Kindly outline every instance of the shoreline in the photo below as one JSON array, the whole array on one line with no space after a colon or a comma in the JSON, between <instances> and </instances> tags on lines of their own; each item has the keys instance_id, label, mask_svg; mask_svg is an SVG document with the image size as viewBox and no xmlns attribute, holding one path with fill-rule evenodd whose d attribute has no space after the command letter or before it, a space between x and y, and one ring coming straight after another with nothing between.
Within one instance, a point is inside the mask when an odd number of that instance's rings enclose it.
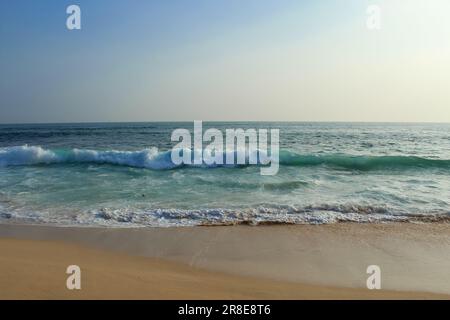
<instances>
[{"instance_id":1,"label":"shoreline","mask_svg":"<svg viewBox=\"0 0 450 320\"><path fill-rule=\"evenodd\" d=\"M0 287L9 289L0 294L0 298L69 298L179 299L425 299L450 299L450 280L449 276L450 224L442 223L419 224L403 223L377 224L345 224L330 225L192 227L125 229L56 227L42 226L0 225ZM64 264L77 264L77 259L81 261L80 265L95 286L74 293L64 288L66 276ZM366 285L366 267L373 264L379 265L382 273L382 290L367 290ZM26 282L34 278L42 280L31 286Z\"/></svg>"}]
</instances>

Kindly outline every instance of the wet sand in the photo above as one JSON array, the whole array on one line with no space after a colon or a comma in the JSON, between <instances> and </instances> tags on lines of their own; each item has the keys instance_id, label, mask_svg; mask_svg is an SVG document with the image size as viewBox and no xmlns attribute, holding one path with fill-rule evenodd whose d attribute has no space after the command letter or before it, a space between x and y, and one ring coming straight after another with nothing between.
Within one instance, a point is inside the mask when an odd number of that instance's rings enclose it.
<instances>
[{"instance_id":1,"label":"wet sand","mask_svg":"<svg viewBox=\"0 0 450 320\"><path fill-rule=\"evenodd\" d=\"M393 224L344 224L313 226L258 226L126 229L78 228L0 225L0 298L16 298L69 299L73 298L120 299L361 299L397 299L450 298L450 224ZM66 290L66 267L73 264L79 265L82 271L82 290ZM366 285L366 267L373 264L381 266L382 290L367 290Z\"/></svg>"}]
</instances>

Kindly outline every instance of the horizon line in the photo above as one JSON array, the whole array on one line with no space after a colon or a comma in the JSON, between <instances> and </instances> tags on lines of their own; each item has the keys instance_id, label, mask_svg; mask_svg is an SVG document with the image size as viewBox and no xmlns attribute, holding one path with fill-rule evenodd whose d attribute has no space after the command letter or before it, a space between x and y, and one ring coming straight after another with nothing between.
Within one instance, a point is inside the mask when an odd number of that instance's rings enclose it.
<instances>
[{"instance_id":1,"label":"horizon line","mask_svg":"<svg viewBox=\"0 0 450 320\"><path fill-rule=\"evenodd\" d=\"M196 121L200 121L208 123L240 123L244 122L255 123L355 123L378 124L446 124L450 124L450 121L363 121L359 120L355 121L333 120L197 120L194 119L190 120L159 120L137 121L77 121L73 122L69 121L53 122L0 122L0 125L46 125L69 124L104 124L127 123L131 124L134 123L187 123Z\"/></svg>"}]
</instances>

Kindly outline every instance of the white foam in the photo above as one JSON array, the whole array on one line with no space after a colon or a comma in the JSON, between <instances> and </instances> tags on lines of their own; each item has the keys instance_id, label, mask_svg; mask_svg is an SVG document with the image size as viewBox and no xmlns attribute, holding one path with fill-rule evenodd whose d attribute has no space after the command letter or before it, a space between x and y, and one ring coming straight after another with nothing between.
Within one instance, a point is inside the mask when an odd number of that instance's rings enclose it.
<instances>
[{"instance_id":1,"label":"white foam","mask_svg":"<svg viewBox=\"0 0 450 320\"><path fill-rule=\"evenodd\" d=\"M221 225L248 224L252 225L267 224L331 224L341 222L368 223L421 221L422 220L432 221L430 217L438 220L446 215L413 215L384 212L380 212L376 209L361 208L347 212L340 212L332 209L324 210L308 208L296 208L291 206L269 207L261 207L255 208L233 209L222 209L224 208L191 210L179 209L145 209L123 208L102 208L98 210L88 210L74 214L70 209L67 213L60 209L55 212L40 212L25 210L0 210L9 213L0 215L0 220L7 222L21 222L41 224L49 224L65 226L72 226L135 227L173 227L207 225ZM343 206L338 206L334 209L343 210Z\"/></svg>"},{"instance_id":2,"label":"white foam","mask_svg":"<svg viewBox=\"0 0 450 320\"><path fill-rule=\"evenodd\" d=\"M91 163L123 165L137 167L156 169L167 169L175 167L170 158L170 154L166 152L158 153L157 148L151 148L138 151L118 151L114 150L104 151L93 150L73 149L67 151L63 150L51 150L45 149L39 146L26 146L21 146L0 148L0 165L5 166L32 165L70 162L75 163Z\"/></svg>"}]
</instances>

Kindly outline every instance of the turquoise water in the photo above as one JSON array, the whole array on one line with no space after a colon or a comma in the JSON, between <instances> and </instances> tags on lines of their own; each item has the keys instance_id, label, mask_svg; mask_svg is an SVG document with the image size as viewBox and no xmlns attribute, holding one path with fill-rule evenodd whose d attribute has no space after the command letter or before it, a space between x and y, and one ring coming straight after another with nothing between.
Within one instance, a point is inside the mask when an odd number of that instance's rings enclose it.
<instances>
[{"instance_id":1,"label":"turquoise water","mask_svg":"<svg viewBox=\"0 0 450 320\"><path fill-rule=\"evenodd\" d=\"M208 224L263 223L332 223L345 221L362 222L397 221L439 221L450 219L450 124L374 124L352 123L204 123L204 130L213 127L223 131L233 128L280 129L280 168L276 176L262 176L258 166L214 167L174 166L170 159L170 150L175 143L170 141L172 130L179 128L193 129L193 122L185 123L121 123L99 124L0 125L0 222L5 223L27 223L67 225L127 227L142 226L184 226Z\"/></svg>"}]
</instances>

